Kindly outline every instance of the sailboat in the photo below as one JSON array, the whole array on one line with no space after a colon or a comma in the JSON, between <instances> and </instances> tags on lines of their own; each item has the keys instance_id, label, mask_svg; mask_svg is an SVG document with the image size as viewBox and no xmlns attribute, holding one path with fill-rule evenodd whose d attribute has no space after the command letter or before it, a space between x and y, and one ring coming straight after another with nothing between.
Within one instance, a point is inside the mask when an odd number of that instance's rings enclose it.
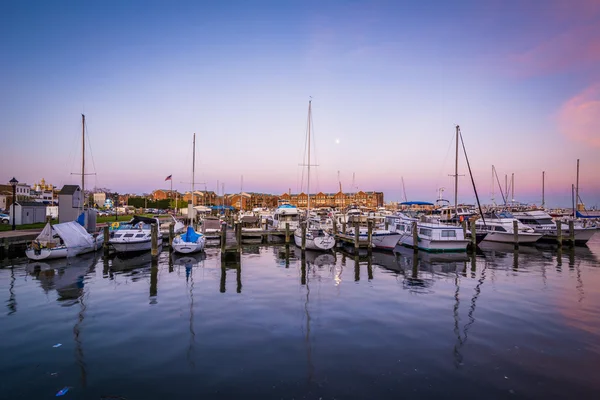
<instances>
[{"instance_id":1,"label":"sailboat","mask_svg":"<svg viewBox=\"0 0 600 400\"><path fill-rule=\"evenodd\" d=\"M311 162L310 158L311 146L311 128L312 124L311 113L311 104L312 100L309 100L308 117L308 125L307 142L308 146L307 169L307 214L305 237L305 248L312 250L331 250L335 245L335 238L320 227L320 225L316 221L312 221L310 217L310 172ZM298 226L294 232L294 239L297 246L302 246L303 238L303 230L301 226Z\"/></svg>"},{"instance_id":2,"label":"sailboat","mask_svg":"<svg viewBox=\"0 0 600 400\"><path fill-rule=\"evenodd\" d=\"M190 218L190 224L183 234L176 236L173 240L172 245L174 252L186 254L198 252L204 249L206 239L204 235L195 231L194 228L195 213L194 204L194 189L195 167L195 134L194 132L193 141L193 155L192 172L191 195L191 203L188 207L188 214Z\"/></svg>"},{"instance_id":3,"label":"sailboat","mask_svg":"<svg viewBox=\"0 0 600 400\"><path fill-rule=\"evenodd\" d=\"M40 234L28 246L25 253L28 258L34 260L41 260L70 257L95 251L101 248L104 242L104 236L97 233L93 234L88 233L83 226L84 219L83 212L77 222L73 221L52 225L48 222ZM84 189L85 179L85 115L82 114L82 172L81 193L83 197L81 204L82 212L85 199ZM81 220L81 225L78 221Z\"/></svg>"}]
</instances>

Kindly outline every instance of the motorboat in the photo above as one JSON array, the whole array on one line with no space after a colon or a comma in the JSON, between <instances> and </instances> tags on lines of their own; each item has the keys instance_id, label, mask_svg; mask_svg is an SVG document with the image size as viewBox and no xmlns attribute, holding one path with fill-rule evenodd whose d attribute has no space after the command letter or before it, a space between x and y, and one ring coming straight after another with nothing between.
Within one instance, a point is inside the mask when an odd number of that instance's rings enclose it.
<instances>
[{"instance_id":1,"label":"motorboat","mask_svg":"<svg viewBox=\"0 0 600 400\"><path fill-rule=\"evenodd\" d=\"M534 231L543 235L541 240L552 241L558 241L558 231L557 224L547 212L542 210L532 210L528 211L514 212L511 214L525 225L532 228ZM596 230L594 225L584 226L576 220L574 223L574 239L576 244L585 244L593 236ZM561 225L561 235L564 242L571 239L568 220Z\"/></svg>"},{"instance_id":2,"label":"motorboat","mask_svg":"<svg viewBox=\"0 0 600 400\"><path fill-rule=\"evenodd\" d=\"M95 251L101 248L104 242L104 236L97 234L90 234L77 221L73 221L52 225L48 222L36 239L31 242L25 253L28 258L34 260L43 260L70 257Z\"/></svg>"},{"instance_id":3,"label":"motorboat","mask_svg":"<svg viewBox=\"0 0 600 400\"><path fill-rule=\"evenodd\" d=\"M151 227L152 223L157 225L157 234L160 230L160 223L158 218L143 217L135 215L129 222L123 223L116 222L111 225L110 239L109 243L117 253L146 251L150 250L152 245ZM159 234L157 238L157 246L162 246L162 235Z\"/></svg>"},{"instance_id":4,"label":"motorboat","mask_svg":"<svg viewBox=\"0 0 600 400\"><path fill-rule=\"evenodd\" d=\"M299 227L299 213L297 207L293 205L289 204L281 204L275 211L273 215L273 221L272 228L278 230L282 230L286 228L287 223L291 232Z\"/></svg>"},{"instance_id":5,"label":"motorboat","mask_svg":"<svg viewBox=\"0 0 600 400\"><path fill-rule=\"evenodd\" d=\"M371 235L371 243L374 249L375 248L390 250L393 250L396 246L403 235L394 231L382 229L373 229ZM359 241L368 241L368 227L358 226L359 234ZM355 227L348 227L345 233L347 237L355 237Z\"/></svg>"},{"instance_id":6,"label":"motorboat","mask_svg":"<svg viewBox=\"0 0 600 400\"><path fill-rule=\"evenodd\" d=\"M417 247L422 250L436 252L465 252L470 241L464 234L463 228L459 226L444 224L430 220L423 221L417 218L412 218L400 212L395 215L385 217L390 230L402 234L399 240L402 245L410 247L414 247L413 224L416 224L417 232Z\"/></svg>"},{"instance_id":7,"label":"motorboat","mask_svg":"<svg viewBox=\"0 0 600 400\"><path fill-rule=\"evenodd\" d=\"M197 233L190 225L185 232L173 238L172 245L173 251L179 253L186 254L198 252L204 250L206 238L202 233Z\"/></svg>"},{"instance_id":8,"label":"motorboat","mask_svg":"<svg viewBox=\"0 0 600 400\"><path fill-rule=\"evenodd\" d=\"M533 244L542 237L542 233L536 233L533 228L529 227L518 221L511 213L504 211L505 212L493 213L475 221L476 230L482 232L487 232L483 240L486 241L519 244ZM518 231L515 238L514 225L517 220L517 227Z\"/></svg>"}]
</instances>

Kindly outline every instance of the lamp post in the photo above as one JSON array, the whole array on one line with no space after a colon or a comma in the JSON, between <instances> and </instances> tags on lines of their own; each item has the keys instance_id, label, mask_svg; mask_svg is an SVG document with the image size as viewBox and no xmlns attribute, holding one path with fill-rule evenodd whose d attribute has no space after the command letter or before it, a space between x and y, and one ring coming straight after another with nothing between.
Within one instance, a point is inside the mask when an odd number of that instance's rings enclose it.
<instances>
[{"instance_id":1,"label":"lamp post","mask_svg":"<svg viewBox=\"0 0 600 400\"><path fill-rule=\"evenodd\" d=\"M16 230L15 218L16 214L16 210L15 206L16 202L16 187L18 183L17 179L13 177L9 182L12 187L13 191L12 215L12 230Z\"/></svg>"}]
</instances>

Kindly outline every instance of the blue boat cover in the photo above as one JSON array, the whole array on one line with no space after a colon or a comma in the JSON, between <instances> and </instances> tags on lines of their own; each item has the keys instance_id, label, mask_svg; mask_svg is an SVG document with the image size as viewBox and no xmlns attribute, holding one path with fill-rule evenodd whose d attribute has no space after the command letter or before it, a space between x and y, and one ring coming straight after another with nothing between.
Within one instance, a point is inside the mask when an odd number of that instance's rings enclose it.
<instances>
[{"instance_id":1,"label":"blue boat cover","mask_svg":"<svg viewBox=\"0 0 600 400\"><path fill-rule=\"evenodd\" d=\"M77 221L81 226L85 226L85 218L84 213L82 213L78 216Z\"/></svg>"},{"instance_id":2,"label":"blue boat cover","mask_svg":"<svg viewBox=\"0 0 600 400\"><path fill-rule=\"evenodd\" d=\"M195 232L193 228L189 226L184 234L179 235L183 241L187 243L196 243L197 241L202 235Z\"/></svg>"},{"instance_id":3,"label":"blue boat cover","mask_svg":"<svg viewBox=\"0 0 600 400\"><path fill-rule=\"evenodd\" d=\"M433 204L428 202L420 201L406 201L408 202L403 202L399 204L402 205L409 205L407 206L414 205L424 205L433 206Z\"/></svg>"}]
</instances>

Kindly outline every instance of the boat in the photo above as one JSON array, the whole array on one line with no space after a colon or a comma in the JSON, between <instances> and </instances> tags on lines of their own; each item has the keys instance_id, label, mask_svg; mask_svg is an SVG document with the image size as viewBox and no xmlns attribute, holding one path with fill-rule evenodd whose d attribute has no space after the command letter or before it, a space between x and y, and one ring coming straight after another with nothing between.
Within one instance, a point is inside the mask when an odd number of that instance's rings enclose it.
<instances>
[{"instance_id":1,"label":"boat","mask_svg":"<svg viewBox=\"0 0 600 400\"><path fill-rule=\"evenodd\" d=\"M277 230L282 230L286 229L286 224L288 224L290 230L295 230L299 225L299 213L297 207L288 203L282 202L277 208L273 214L272 227Z\"/></svg>"},{"instance_id":2,"label":"boat","mask_svg":"<svg viewBox=\"0 0 600 400\"><path fill-rule=\"evenodd\" d=\"M389 230L381 229L373 229L371 236L371 243L374 248L389 250L393 250L396 246L402 236L402 234ZM359 226L359 241L368 241L368 227ZM355 238L355 226L351 227L347 228L345 233L347 238Z\"/></svg>"},{"instance_id":3,"label":"boat","mask_svg":"<svg viewBox=\"0 0 600 400\"><path fill-rule=\"evenodd\" d=\"M547 212L542 210L530 210L528 211L513 212L512 215L525 225L532 228L535 232L543 234L540 240L558 242L558 231L557 224ZM576 244L586 244L596 231L594 226L584 226L576 220L574 226L574 238ZM570 233L568 221L561 225L561 235L564 242L570 240Z\"/></svg>"},{"instance_id":4,"label":"boat","mask_svg":"<svg viewBox=\"0 0 600 400\"><path fill-rule=\"evenodd\" d=\"M476 230L482 232L487 232L483 240L484 241L518 244L532 244L538 241L543 234L535 232L533 228L529 227L518 221L511 213L505 211L503 212L494 212L485 216L485 220L479 219L475 221ZM517 220L518 231L515 240L514 223Z\"/></svg>"},{"instance_id":5,"label":"boat","mask_svg":"<svg viewBox=\"0 0 600 400\"><path fill-rule=\"evenodd\" d=\"M195 134L194 132L193 141L192 173L191 194L191 200L188 206L188 212L190 224L187 228L184 233L173 238L172 244L172 248L174 252L186 254L198 252L204 250L205 243L206 239L204 235L195 231L194 226L195 217L194 200L194 190L195 168Z\"/></svg>"},{"instance_id":6,"label":"boat","mask_svg":"<svg viewBox=\"0 0 600 400\"><path fill-rule=\"evenodd\" d=\"M43 230L34 241L32 241L25 252L27 257L32 260L41 260L71 257L95 251L101 248L104 242L104 237L101 235L88 233L82 225L75 221L72 221L53 225L47 223Z\"/></svg>"},{"instance_id":7,"label":"boat","mask_svg":"<svg viewBox=\"0 0 600 400\"><path fill-rule=\"evenodd\" d=\"M111 229L109 243L114 249L118 253L147 251L150 250L152 245L151 229L151 225L156 224L160 229L160 223L158 218L153 218L134 215L132 219L128 222L124 223L115 222L111 225ZM162 235L158 235L157 240L157 246L162 246Z\"/></svg>"},{"instance_id":8,"label":"boat","mask_svg":"<svg viewBox=\"0 0 600 400\"><path fill-rule=\"evenodd\" d=\"M449 225L431 221L422 221L417 218L412 218L400 212L395 215L385 217L390 230L403 234L399 241L403 245L409 247L414 247L413 228L413 224L416 224L417 230L417 247L422 250L436 252L465 252L470 241L465 236L462 227L453 225Z\"/></svg>"},{"instance_id":9,"label":"boat","mask_svg":"<svg viewBox=\"0 0 600 400\"><path fill-rule=\"evenodd\" d=\"M310 217L310 172L311 162L310 158L311 150L311 128L312 124L311 113L311 106L312 100L309 100L308 115L307 148L308 146L307 159L307 205L305 226L297 226L294 231L294 240L296 245L304 249L315 250L321 250L325 251L330 250L335 246L335 237L323 229L318 222Z\"/></svg>"},{"instance_id":10,"label":"boat","mask_svg":"<svg viewBox=\"0 0 600 400\"><path fill-rule=\"evenodd\" d=\"M188 254L197 252L205 250L204 249L206 238L204 235L195 231L192 226L188 226L186 231L184 233L173 238L172 245L173 251L177 253Z\"/></svg>"}]
</instances>

